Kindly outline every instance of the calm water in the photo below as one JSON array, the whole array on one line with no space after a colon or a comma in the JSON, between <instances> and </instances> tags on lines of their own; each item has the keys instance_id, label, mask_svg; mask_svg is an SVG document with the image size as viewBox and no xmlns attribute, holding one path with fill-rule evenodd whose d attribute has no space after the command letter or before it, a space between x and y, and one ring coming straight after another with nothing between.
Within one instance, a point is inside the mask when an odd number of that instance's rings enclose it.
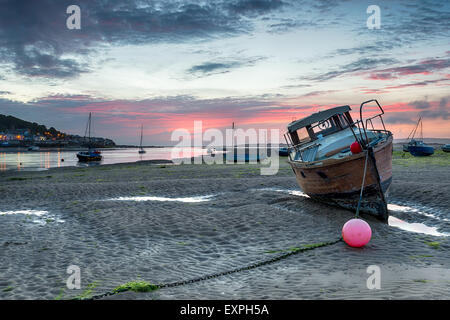
<instances>
[{"instance_id":1,"label":"calm water","mask_svg":"<svg viewBox=\"0 0 450 320\"><path fill-rule=\"evenodd\" d=\"M55 167L78 166L85 166L93 164L79 163L76 154L79 151L71 151L61 150L59 151L32 151L10 152L0 152L0 171L13 170L44 170ZM138 148L128 148L126 149L101 149L103 157L101 162L92 165L110 164L141 161L142 160L152 160L161 159L172 160L176 158L186 158L207 154L207 150L200 148L145 148L146 154L138 154Z\"/></svg>"}]
</instances>

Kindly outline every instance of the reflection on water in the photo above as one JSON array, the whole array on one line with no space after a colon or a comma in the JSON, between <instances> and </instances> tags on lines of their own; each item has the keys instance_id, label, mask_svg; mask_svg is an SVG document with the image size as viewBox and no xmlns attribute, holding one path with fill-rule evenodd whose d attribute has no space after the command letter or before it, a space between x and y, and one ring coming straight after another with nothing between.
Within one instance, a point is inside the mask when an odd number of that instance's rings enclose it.
<instances>
[{"instance_id":1,"label":"reflection on water","mask_svg":"<svg viewBox=\"0 0 450 320\"><path fill-rule=\"evenodd\" d=\"M190 203L204 202L209 201L216 195L208 195L204 196L185 197L171 198L166 197L146 196L141 196L125 197L121 197L109 199L107 200L114 201L170 201Z\"/></svg>"},{"instance_id":2,"label":"reflection on water","mask_svg":"<svg viewBox=\"0 0 450 320\"><path fill-rule=\"evenodd\" d=\"M300 196L304 197L309 198L309 196L303 192L298 190L279 189L277 188L262 188L258 189L254 189L257 191L271 191L285 193L296 196Z\"/></svg>"},{"instance_id":3,"label":"reflection on water","mask_svg":"<svg viewBox=\"0 0 450 320\"><path fill-rule=\"evenodd\" d=\"M437 231L437 227L430 227L425 225L421 223L409 223L393 216L389 216L388 221L389 226L399 228L406 231L426 234L436 236L449 236L448 234L439 232Z\"/></svg>"},{"instance_id":4,"label":"reflection on water","mask_svg":"<svg viewBox=\"0 0 450 320\"><path fill-rule=\"evenodd\" d=\"M14 215L18 214L31 215L40 216L44 215L48 213L48 211L40 210L18 210L16 211L0 211L0 215Z\"/></svg>"},{"instance_id":5,"label":"reflection on water","mask_svg":"<svg viewBox=\"0 0 450 320\"><path fill-rule=\"evenodd\" d=\"M439 232L437 227L431 227L426 225L422 223L410 223L390 215L388 221L388 225L394 227L410 232L421 233L429 235L438 236L443 236L445 237L450 236L448 233ZM406 213L413 214L411 215L417 214L437 220L442 221L449 221L449 219L437 216L429 212L430 210L425 211L421 209L395 204L388 204L388 208L390 211ZM306 197L310 197L301 191L295 190L282 189L274 188L262 188L253 190L260 191L269 191L280 192L292 195ZM431 223L434 220L430 220Z\"/></svg>"},{"instance_id":6,"label":"reflection on water","mask_svg":"<svg viewBox=\"0 0 450 320\"><path fill-rule=\"evenodd\" d=\"M26 210L4 211L0 211L0 216L5 215L17 215L34 216L35 218L32 222L40 225L44 225L53 222L62 223L65 221L60 219L56 216L51 214L50 215L48 211L42 210L30 210L26 209Z\"/></svg>"},{"instance_id":7,"label":"reflection on water","mask_svg":"<svg viewBox=\"0 0 450 320\"><path fill-rule=\"evenodd\" d=\"M449 219L439 217L435 215L428 212L426 212L422 210L408 206L404 206L395 204L388 204L388 209L392 211L405 212L411 213L415 213L428 217L432 218L437 220L450 221Z\"/></svg>"},{"instance_id":8,"label":"reflection on water","mask_svg":"<svg viewBox=\"0 0 450 320\"><path fill-rule=\"evenodd\" d=\"M202 148L176 148L169 147L165 148L145 148L146 154L138 154L138 148L110 149L101 149L103 157L102 161L89 163L79 163L76 154L79 151L72 151L61 149L58 151L32 151L8 152L0 151L0 171L11 170L43 170L56 167L77 166L87 166L103 164L110 164L160 159L169 160L177 158L189 158L207 154L207 150Z\"/></svg>"}]
</instances>

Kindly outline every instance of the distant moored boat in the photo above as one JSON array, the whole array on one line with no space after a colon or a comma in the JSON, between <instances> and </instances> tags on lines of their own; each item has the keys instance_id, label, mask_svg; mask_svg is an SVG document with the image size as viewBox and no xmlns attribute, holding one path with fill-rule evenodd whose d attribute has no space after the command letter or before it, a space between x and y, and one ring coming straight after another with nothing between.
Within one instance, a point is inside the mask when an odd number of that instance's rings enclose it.
<instances>
[{"instance_id":1,"label":"distant moored boat","mask_svg":"<svg viewBox=\"0 0 450 320\"><path fill-rule=\"evenodd\" d=\"M93 148L92 149L90 133L91 129L91 114L90 112L87 127L85 133L85 138L86 136L86 131L88 131L88 151L81 151L77 153L77 157L80 162L102 161L102 156L100 151Z\"/></svg>"},{"instance_id":2,"label":"distant moored boat","mask_svg":"<svg viewBox=\"0 0 450 320\"><path fill-rule=\"evenodd\" d=\"M447 145L444 145L441 147L442 151L446 152L450 152L450 144L445 144Z\"/></svg>"},{"instance_id":3,"label":"distant moored boat","mask_svg":"<svg viewBox=\"0 0 450 320\"><path fill-rule=\"evenodd\" d=\"M29 148L28 146L28 151L39 151L40 150L39 146L30 146Z\"/></svg>"},{"instance_id":4,"label":"distant moored boat","mask_svg":"<svg viewBox=\"0 0 450 320\"><path fill-rule=\"evenodd\" d=\"M411 155L416 156L429 156L433 154L434 154L434 149L433 147L428 145L423 142L423 132L422 119L420 116L419 119L415 127L408 137L407 139L409 139L411 135L411 140L406 144L403 145L403 151L406 152L410 152ZM419 128L420 126L420 140L418 139L414 139L416 133Z\"/></svg>"}]
</instances>

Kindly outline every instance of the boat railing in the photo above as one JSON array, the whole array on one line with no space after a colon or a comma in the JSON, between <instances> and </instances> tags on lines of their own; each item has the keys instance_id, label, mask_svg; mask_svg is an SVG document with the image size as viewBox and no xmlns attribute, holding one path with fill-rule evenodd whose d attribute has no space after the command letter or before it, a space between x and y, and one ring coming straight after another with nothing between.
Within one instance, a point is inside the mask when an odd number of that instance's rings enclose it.
<instances>
[{"instance_id":1,"label":"boat railing","mask_svg":"<svg viewBox=\"0 0 450 320\"><path fill-rule=\"evenodd\" d=\"M363 149L365 149L369 146L370 140L367 134L367 130L369 130L369 123L372 132L387 133L388 135L389 131L386 128L383 120L382 115L384 115L384 111L383 109L376 99L374 99L363 102L360 107L360 119L349 124L349 128L350 127L357 142L359 142ZM364 119L363 116L363 106L371 102L375 102L377 106L381 112L374 115L374 116ZM381 119L380 120L382 125L382 129L376 129L372 121L377 118ZM359 133L359 139L356 134L354 128L356 127Z\"/></svg>"},{"instance_id":2,"label":"boat railing","mask_svg":"<svg viewBox=\"0 0 450 320\"><path fill-rule=\"evenodd\" d=\"M287 150L289 159L292 161L291 153L292 149L296 151L295 161L300 159L303 163L305 161L305 157L309 158L309 156L315 155L315 153L320 145L321 144L317 143L309 144L310 141L296 144L293 143L289 135L288 134L284 134L285 139L287 144ZM311 161L308 159L306 159L306 161ZM288 140L289 137L289 142Z\"/></svg>"},{"instance_id":3,"label":"boat railing","mask_svg":"<svg viewBox=\"0 0 450 320\"><path fill-rule=\"evenodd\" d=\"M382 115L384 115L384 110L376 99L372 99L361 103L360 108L360 119L364 133L365 141L364 141L366 146L368 145L369 141L367 134L368 123L370 122L371 125L373 130L375 130L372 120L376 118L379 118L382 124L384 132L385 131L386 131L385 125L383 120ZM363 116L363 106L367 104L372 102L375 102L381 112L369 118L365 119L365 123L364 125ZM361 133L360 131L360 135L361 137Z\"/></svg>"}]
</instances>

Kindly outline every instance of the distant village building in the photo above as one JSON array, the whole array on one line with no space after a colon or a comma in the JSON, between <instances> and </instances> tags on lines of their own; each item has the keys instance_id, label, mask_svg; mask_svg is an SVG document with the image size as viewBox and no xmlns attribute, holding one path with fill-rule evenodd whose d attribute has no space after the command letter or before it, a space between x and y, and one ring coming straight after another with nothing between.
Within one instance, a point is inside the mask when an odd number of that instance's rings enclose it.
<instances>
[{"instance_id":1,"label":"distant village building","mask_svg":"<svg viewBox=\"0 0 450 320\"><path fill-rule=\"evenodd\" d=\"M0 132L0 144L3 146L11 146L32 145L34 144L40 146L85 146L88 142L87 138L76 135L67 135L63 133L56 133L52 134L50 131L46 131L41 134L37 133L33 135L29 129L17 129L13 130L9 130L5 132ZM95 147L108 147L115 146L114 141L110 139L94 137L91 137L91 144Z\"/></svg>"}]
</instances>

